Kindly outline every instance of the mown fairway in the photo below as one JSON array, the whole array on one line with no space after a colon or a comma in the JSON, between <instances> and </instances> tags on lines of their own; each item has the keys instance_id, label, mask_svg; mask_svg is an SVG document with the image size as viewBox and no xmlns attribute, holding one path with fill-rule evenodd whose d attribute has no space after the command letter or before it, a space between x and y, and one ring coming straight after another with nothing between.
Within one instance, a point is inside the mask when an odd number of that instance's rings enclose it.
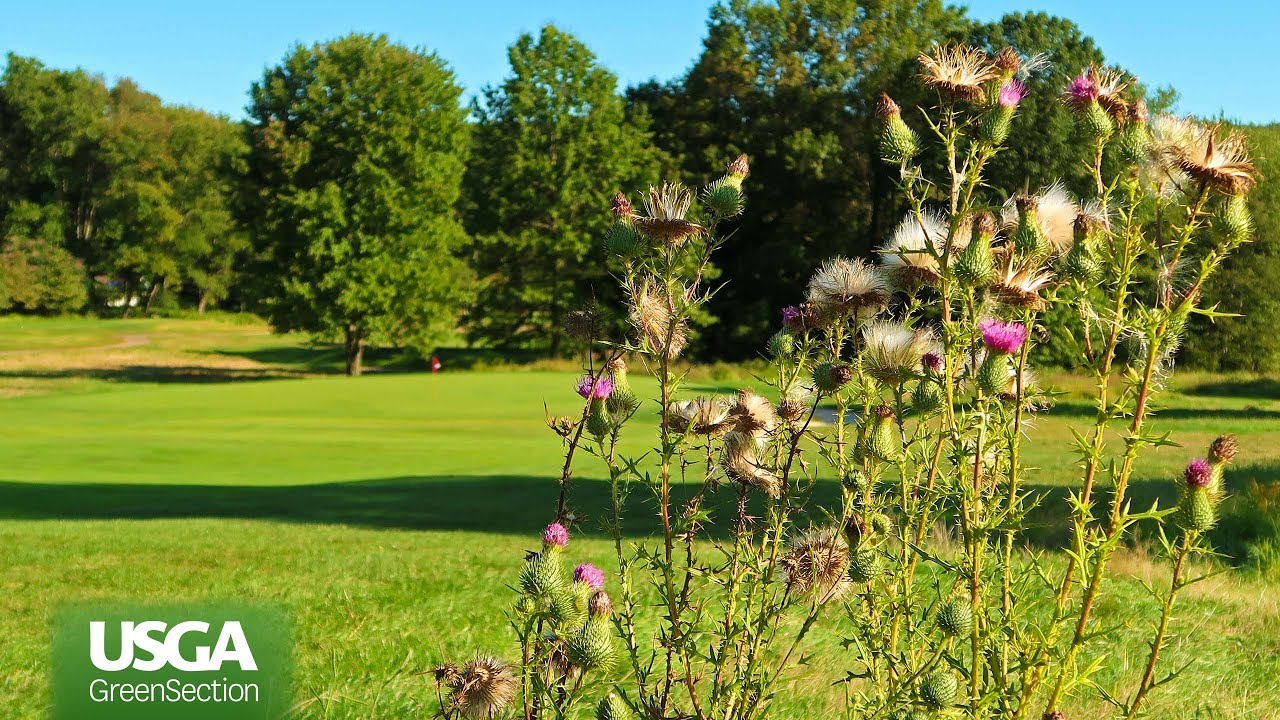
<instances>
[{"instance_id":1,"label":"mown fairway","mask_svg":"<svg viewBox=\"0 0 1280 720\"><path fill-rule=\"evenodd\" d=\"M524 371L376 375L359 379L316 376L335 359L325 348L307 348L297 339L270 336L258 325L208 321L0 320L0 459L0 638L0 718L41 718L47 702L48 619L59 603L95 598L187 600L209 598L258 600L282 604L296 617L298 715L309 718L422 718L433 705L428 679L415 673L478 650L512 655L502 616L521 557L552 513L560 442L543 424L543 401L554 415L576 407L572 372ZM1177 617L1167 668L1196 661L1184 678L1155 696L1153 718L1280 718L1280 587L1250 572L1236 572L1193 586ZM1263 482L1280 479L1280 384L1276 380L1190 376L1179 380L1158 425L1188 447L1164 449L1148 459L1139 486L1145 497L1171 496L1171 477L1218 432L1237 432L1244 450L1227 482L1238 492L1252 476ZM1040 483L1048 492L1071 481L1068 425L1090 419L1083 397L1071 394L1032 431ZM781 693L780 703L795 718L815 716L805 697L843 675L837 631L817 636L809 674ZM1161 565L1140 550L1124 554L1116 564L1127 578L1108 587L1106 609L1117 619L1151 604L1140 581L1164 581ZM1107 636L1112 657L1100 680L1135 677L1147 628L1138 624ZM590 519L570 548L571 557L610 566L610 549ZM575 505L590 517L605 499L599 473L588 458L581 467ZM1098 706L1080 704L1071 717L1100 718ZM1049 525L1066 509L1055 496L1044 516ZM1064 377L1058 384L1075 391L1084 386ZM732 383L707 383L703 390L726 390Z\"/></svg>"}]
</instances>

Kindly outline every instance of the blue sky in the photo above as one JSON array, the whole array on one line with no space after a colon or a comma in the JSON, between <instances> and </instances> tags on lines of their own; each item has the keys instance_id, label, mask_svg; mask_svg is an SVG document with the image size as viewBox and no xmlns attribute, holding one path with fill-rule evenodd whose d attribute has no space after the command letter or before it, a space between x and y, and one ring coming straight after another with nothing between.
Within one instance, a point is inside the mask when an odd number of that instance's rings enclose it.
<instances>
[{"instance_id":1,"label":"blue sky","mask_svg":"<svg viewBox=\"0 0 1280 720\"><path fill-rule=\"evenodd\" d=\"M520 34L552 21L582 38L625 84L650 78L668 79L684 73L699 52L710 0L647 0L613 3L577 0L310 0L216 0L208 3L180 0L58 1L12 3L0 25L0 51L31 55L54 67L81 66L112 78L126 75L165 100L241 117L248 87L296 41L313 42L353 31L386 33L397 41L434 50L449 62L470 93L506 74L505 48ZM1280 3L1258 0L1220 0L1193 2L1182 0L972 0L969 14L984 21L1017 10L1042 10L1072 19L1097 40L1109 59L1136 71L1150 86L1172 84L1182 93L1180 111L1258 122L1280 121L1280 82L1275 79L1273 46L1280 23Z\"/></svg>"}]
</instances>

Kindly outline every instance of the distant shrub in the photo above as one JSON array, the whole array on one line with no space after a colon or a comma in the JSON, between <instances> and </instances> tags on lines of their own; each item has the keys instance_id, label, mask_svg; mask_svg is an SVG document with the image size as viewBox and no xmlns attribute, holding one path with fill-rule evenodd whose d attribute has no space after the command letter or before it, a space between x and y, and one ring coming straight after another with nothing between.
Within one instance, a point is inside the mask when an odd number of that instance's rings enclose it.
<instances>
[{"instance_id":1,"label":"distant shrub","mask_svg":"<svg viewBox=\"0 0 1280 720\"><path fill-rule=\"evenodd\" d=\"M79 311L87 300L86 276L82 264L66 250L56 243L41 239L11 237L0 241L0 309L16 309L28 312L53 314Z\"/></svg>"}]
</instances>

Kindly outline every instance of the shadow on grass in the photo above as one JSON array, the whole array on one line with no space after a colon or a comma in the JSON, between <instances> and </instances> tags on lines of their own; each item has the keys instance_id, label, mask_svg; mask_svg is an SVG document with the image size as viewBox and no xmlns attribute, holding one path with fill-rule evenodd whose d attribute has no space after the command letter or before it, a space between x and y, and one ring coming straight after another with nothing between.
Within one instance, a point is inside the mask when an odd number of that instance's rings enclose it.
<instances>
[{"instance_id":1,"label":"shadow on grass","mask_svg":"<svg viewBox=\"0 0 1280 720\"><path fill-rule=\"evenodd\" d=\"M1187 388L1183 392L1188 395L1231 397L1262 398L1275 400L1280 399L1280 380L1273 378L1258 378L1254 379L1226 379L1201 383Z\"/></svg>"},{"instance_id":2,"label":"shadow on grass","mask_svg":"<svg viewBox=\"0 0 1280 720\"><path fill-rule=\"evenodd\" d=\"M116 382L210 384L268 380L302 377L304 373L282 368L224 368L193 366L128 365L110 368L82 368L55 370L0 370L0 378L42 380L65 379L89 379Z\"/></svg>"},{"instance_id":3,"label":"shadow on grass","mask_svg":"<svg viewBox=\"0 0 1280 720\"><path fill-rule=\"evenodd\" d=\"M1169 419L1226 419L1257 420L1280 419L1280 411L1259 408L1255 406L1247 406L1242 408L1160 408L1157 413L1159 417ZM1096 406L1089 402L1063 401L1055 404L1048 414L1051 416L1064 417L1094 418L1097 414ZM1257 397L1255 394L1247 397Z\"/></svg>"},{"instance_id":4,"label":"shadow on grass","mask_svg":"<svg viewBox=\"0 0 1280 720\"><path fill-rule=\"evenodd\" d=\"M54 484L0 481L0 520L126 520L208 518L264 519L285 522L348 525L358 527L418 530L463 530L518 534L537 533L554 518L558 483L547 476L412 476L298 486L147 485L76 483ZM583 519L582 532L602 536L601 522L610 506L610 488L604 480L573 480L569 507ZM627 501L627 513L637 521L628 533L647 534L658 529L649 489L635 486ZM683 500L693 493L693 487L673 488L675 499ZM718 493L726 503L735 502L727 488Z\"/></svg>"}]
</instances>

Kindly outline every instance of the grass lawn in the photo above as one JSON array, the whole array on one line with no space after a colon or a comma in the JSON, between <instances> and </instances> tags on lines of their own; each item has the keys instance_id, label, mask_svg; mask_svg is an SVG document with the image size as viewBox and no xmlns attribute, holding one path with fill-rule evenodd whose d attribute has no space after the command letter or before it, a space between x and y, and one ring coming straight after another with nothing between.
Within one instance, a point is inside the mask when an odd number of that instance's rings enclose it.
<instances>
[{"instance_id":1,"label":"grass lawn","mask_svg":"<svg viewBox=\"0 0 1280 720\"><path fill-rule=\"evenodd\" d=\"M510 656L512 647L501 614L514 598L506 587L553 511L560 442L543 424L543 401L555 415L577 407L571 371L380 373L356 380L324 374L339 363L332 348L269 334L261 325L213 320L37 320L0 317L0 459L0 710L0 718L42 718L47 702L49 618L61 603L92 599L169 600L224 599L273 601L294 613L297 658L296 693L301 718L424 718L433 706L428 680L415 673L479 650ZM1167 668L1196 663L1180 681L1154 695L1151 717L1280 719L1280 583L1243 570L1192 586L1177 616ZM1280 381L1189 375L1178 379L1157 422L1188 449L1166 448L1148 456L1136 486L1146 498L1172 497L1172 476L1217 433L1235 432L1243 449L1227 481L1238 492L1250 478L1280 480ZM1088 423L1090 412L1078 381L1064 377L1057 383L1072 392L1032 431L1039 486L1058 495L1075 474L1068 425ZM780 706L788 717L814 717L809 697L843 673L836 616L815 639L811 669L781 693ZM1138 548L1117 559L1126 577L1108 586L1104 609L1117 618L1152 605L1141 584L1163 578L1163 568ZM1136 679L1147 633L1143 625L1122 627L1105 638L1110 654L1103 680ZM580 472L574 504L589 517L604 507L605 487L589 459ZM610 567L611 547L588 521L570 556ZM1042 540L1050 542L1065 504L1049 500ZM1096 704L1076 703L1071 718L1104 718Z\"/></svg>"}]
</instances>

